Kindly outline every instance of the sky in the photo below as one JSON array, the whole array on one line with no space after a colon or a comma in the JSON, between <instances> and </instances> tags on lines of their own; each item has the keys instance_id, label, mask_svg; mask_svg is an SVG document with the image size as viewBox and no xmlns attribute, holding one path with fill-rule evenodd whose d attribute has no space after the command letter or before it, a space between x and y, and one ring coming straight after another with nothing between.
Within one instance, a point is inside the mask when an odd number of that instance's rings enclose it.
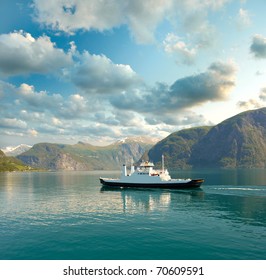
<instances>
[{"instance_id":1,"label":"sky","mask_svg":"<svg viewBox=\"0 0 266 280\"><path fill-rule=\"evenodd\" d=\"M161 139L176 131L186 128L207 125L214 125L243 111L266 107L266 1L260 0L100 0L2 0L0 7L0 147L15 146L23 143L31 145L42 142L74 144L81 141L97 145L106 145L124 137L145 135L157 139Z\"/></svg>"}]
</instances>

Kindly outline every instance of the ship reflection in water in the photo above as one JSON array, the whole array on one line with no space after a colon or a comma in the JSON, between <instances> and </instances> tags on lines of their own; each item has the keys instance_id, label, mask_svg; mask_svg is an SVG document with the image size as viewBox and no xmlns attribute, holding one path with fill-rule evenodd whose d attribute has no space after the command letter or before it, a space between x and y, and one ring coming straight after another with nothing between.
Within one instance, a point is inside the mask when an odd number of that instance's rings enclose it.
<instances>
[{"instance_id":1,"label":"ship reflection in water","mask_svg":"<svg viewBox=\"0 0 266 280\"><path fill-rule=\"evenodd\" d=\"M125 188L127 189L119 188L115 188L101 187L101 193L108 192L113 192L120 193L121 197L121 202L123 205L123 212L142 212L163 211L167 211L171 208L175 208L176 204L187 204L194 199L200 200L204 199L204 192L202 189L188 190L170 190L148 189L133 189Z\"/></svg>"}]
</instances>

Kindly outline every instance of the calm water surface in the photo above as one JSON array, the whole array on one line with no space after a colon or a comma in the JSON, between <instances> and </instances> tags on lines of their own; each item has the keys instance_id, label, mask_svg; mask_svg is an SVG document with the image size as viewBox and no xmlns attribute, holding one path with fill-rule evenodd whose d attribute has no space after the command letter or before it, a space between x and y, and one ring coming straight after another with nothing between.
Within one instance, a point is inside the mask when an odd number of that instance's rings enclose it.
<instances>
[{"instance_id":1,"label":"calm water surface","mask_svg":"<svg viewBox=\"0 0 266 280\"><path fill-rule=\"evenodd\" d=\"M219 259L266 259L266 170L206 170L183 171L179 173L172 172L172 177L204 177L205 182L201 189L184 191L172 190L102 190L99 182L99 176L120 176L115 172L68 172L0 173L0 259L112 259Z\"/></svg>"}]
</instances>

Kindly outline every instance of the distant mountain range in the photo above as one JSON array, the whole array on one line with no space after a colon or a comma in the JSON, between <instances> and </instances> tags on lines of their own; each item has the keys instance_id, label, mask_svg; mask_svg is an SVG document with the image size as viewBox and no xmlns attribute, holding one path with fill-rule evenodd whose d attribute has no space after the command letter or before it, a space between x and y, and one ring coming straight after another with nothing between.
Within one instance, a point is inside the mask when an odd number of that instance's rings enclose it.
<instances>
[{"instance_id":1,"label":"distant mountain range","mask_svg":"<svg viewBox=\"0 0 266 280\"><path fill-rule=\"evenodd\" d=\"M230 118L213 127L199 127L183 130L173 133L166 138L162 140L149 150L146 156L155 163L159 164L163 152L168 168L172 169L176 168L199 167L245 168L266 168L266 108L262 108L257 110L247 111Z\"/></svg>"},{"instance_id":2,"label":"distant mountain range","mask_svg":"<svg viewBox=\"0 0 266 280\"><path fill-rule=\"evenodd\" d=\"M9 146L5 148L2 149L2 150L5 154L7 156L16 156L20 154L29 150L32 146L24 144L21 144L17 146Z\"/></svg>"},{"instance_id":3,"label":"distant mountain range","mask_svg":"<svg viewBox=\"0 0 266 280\"><path fill-rule=\"evenodd\" d=\"M122 164L130 164L132 160L135 162L148 159L154 162L156 166L161 166L161 157L164 153L166 166L171 169L202 167L243 168L266 168L266 108L262 108L257 110L247 111L242 113L228 119L215 126L205 126L181 130L173 133L164 139L156 143L156 140L146 137L131 137L125 138L105 147L95 146L87 143L79 142L73 145L61 144L41 143L37 144L32 147L20 145L20 148L25 148L27 151L17 156L20 161L11 157L6 157L1 151L0 156L0 170L20 170L27 170L28 166L35 168L54 170L115 170L120 169ZM18 147L10 152L19 151Z\"/></svg>"},{"instance_id":4,"label":"distant mountain range","mask_svg":"<svg viewBox=\"0 0 266 280\"><path fill-rule=\"evenodd\" d=\"M145 151L152 147L155 143L153 139L146 137L128 137L105 147L95 146L87 143L79 142L74 145L61 144L41 143L35 145L29 150L16 157L26 164L36 168L41 168L53 170L111 170L120 169L122 164L138 161Z\"/></svg>"}]
</instances>

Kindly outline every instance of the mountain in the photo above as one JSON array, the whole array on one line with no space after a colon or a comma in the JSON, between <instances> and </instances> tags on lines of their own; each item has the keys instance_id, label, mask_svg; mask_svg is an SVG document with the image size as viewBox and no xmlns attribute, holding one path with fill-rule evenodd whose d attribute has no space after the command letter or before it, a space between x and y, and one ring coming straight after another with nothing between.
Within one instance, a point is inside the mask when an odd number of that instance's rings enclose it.
<instances>
[{"instance_id":1,"label":"mountain","mask_svg":"<svg viewBox=\"0 0 266 280\"><path fill-rule=\"evenodd\" d=\"M187 129L172 133L167 137L154 145L154 141L146 137L134 137L122 139L108 146L102 147L94 146L87 143L80 142L74 145L42 143L34 145L30 150L18 156L24 163L33 167L57 170L110 170L119 169L123 163L129 164L133 160L134 162L149 159L154 162L157 166L161 164L161 157L164 153L166 166L170 169L197 167L247 168L266 168L266 108L256 109L258 110L247 111L230 118L212 127L199 127Z\"/></svg>"},{"instance_id":2,"label":"mountain","mask_svg":"<svg viewBox=\"0 0 266 280\"><path fill-rule=\"evenodd\" d=\"M31 170L32 168L23 164L21 161L13 157L10 157L6 156L2 150L0 150L0 172L5 171L24 171Z\"/></svg>"},{"instance_id":3,"label":"mountain","mask_svg":"<svg viewBox=\"0 0 266 280\"><path fill-rule=\"evenodd\" d=\"M121 139L114 143L120 144L125 143L136 143L146 145L151 145L151 144L155 145L159 140L158 138L153 138L146 136L133 136L129 137L126 137L122 139Z\"/></svg>"},{"instance_id":4,"label":"mountain","mask_svg":"<svg viewBox=\"0 0 266 280\"><path fill-rule=\"evenodd\" d=\"M258 110L247 111L230 118L213 127L202 139L195 144L189 161L192 166L220 167L231 168L243 167L244 168L266 168L266 108L256 109Z\"/></svg>"},{"instance_id":5,"label":"mountain","mask_svg":"<svg viewBox=\"0 0 266 280\"><path fill-rule=\"evenodd\" d=\"M213 127L202 127L187 129L173 133L159 142L148 151L147 156L151 160L158 164L161 159L161 155L164 154L168 168L207 167L238 168L266 168L266 108L263 108L255 110L247 111L230 118Z\"/></svg>"},{"instance_id":6,"label":"mountain","mask_svg":"<svg viewBox=\"0 0 266 280\"><path fill-rule=\"evenodd\" d=\"M135 163L143 154L147 150L154 144L154 140L144 137L140 139L128 137L130 138L123 139L105 147L95 146L87 143L79 142L73 145L61 144L41 143L34 145L31 149L17 157L26 164L36 168L41 168L55 170L111 170L120 169L122 164L125 163L129 164L133 160Z\"/></svg>"},{"instance_id":7,"label":"mountain","mask_svg":"<svg viewBox=\"0 0 266 280\"><path fill-rule=\"evenodd\" d=\"M11 156L16 156L20 154L29 150L32 146L31 146L24 144L20 144L20 145L13 147L15 146L9 146L5 148L2 149L2 151L6 154L4 155Z\"/></svg>"},{"instance_id":8,"label":"mountain","mask_svg":"<svg viewBox=\"0 0 266 280\"><path fill-rule=\"evenodd\" d=\"M209 131L211 127L206 126L204 127L199 127L187 129L182 130L171 134L167 137L159 142L148 151L148 153L144 154L142 158L144 161L148 158L155 163L155 166L159 167L161 164L161 157L163 153L168 168L176 169L192 167L189 162L194 145L202 139Z\"/></svg>"}]
</instances>

